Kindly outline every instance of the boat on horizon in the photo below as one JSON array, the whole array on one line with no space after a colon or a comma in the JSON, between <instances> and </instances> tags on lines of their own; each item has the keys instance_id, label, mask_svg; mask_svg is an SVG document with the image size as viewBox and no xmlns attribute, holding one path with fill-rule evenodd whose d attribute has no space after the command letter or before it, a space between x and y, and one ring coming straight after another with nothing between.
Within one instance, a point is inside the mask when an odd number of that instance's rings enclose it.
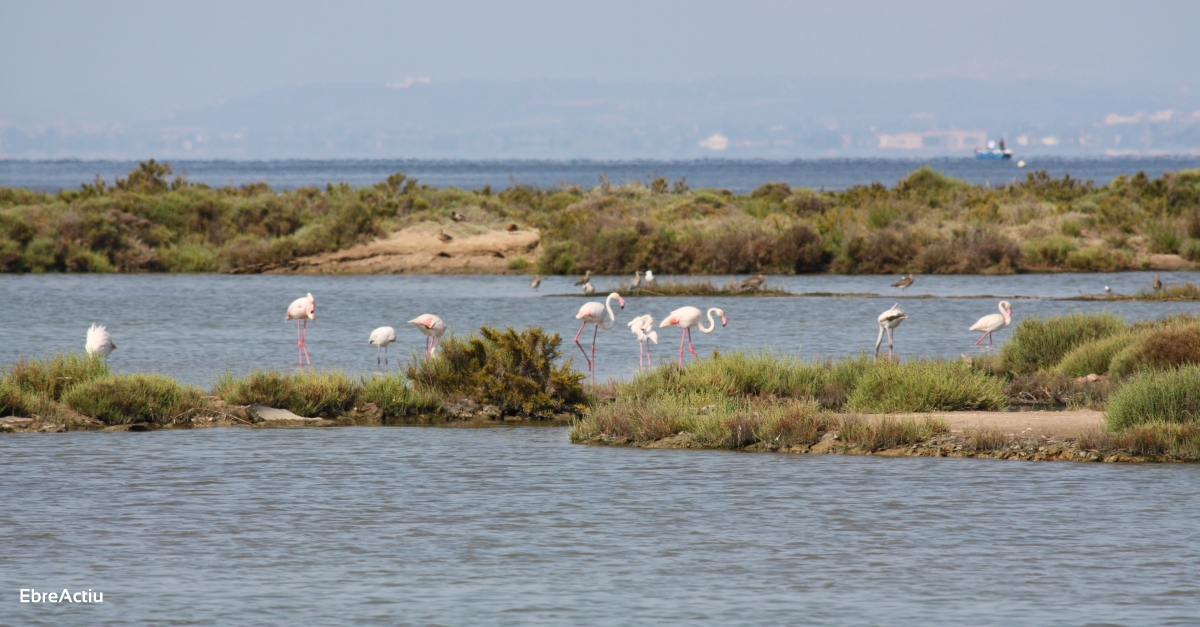
<instances>
[{"instance_id":1,"label":"boat on horizon","mask_svg":"<svg viewBox=\"0 0 1200 627\"><path fill-rule=\"evenodd\" d=\"M989 160L1012 160L1013 152L1005 148L1005 141L1001 139L998 146L995 140L989 140L986 149L975 149L975 155L976 159Z\"/></svg>"}]
</instances>

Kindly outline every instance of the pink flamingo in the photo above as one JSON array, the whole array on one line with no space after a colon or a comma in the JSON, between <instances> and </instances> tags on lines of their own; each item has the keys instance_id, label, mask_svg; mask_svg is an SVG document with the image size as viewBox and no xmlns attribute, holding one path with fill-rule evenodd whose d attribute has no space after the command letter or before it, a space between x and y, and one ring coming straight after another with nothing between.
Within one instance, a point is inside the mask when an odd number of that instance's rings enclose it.
<instances>
[{"instance_id":1,"label":"pink flamingo","mask_svg":"<svg viewBox=\"0 0 1200 627\"><path fill-rule=\"evenodd\" d=\"M709 325L706 330L701 324L701 310L691 306L678 309L672 312L659 326L663 328L670 326L682 329L679 357L679 368L683 367L683 350L684 340L687 340L688 348L694 358L699 360L692 345L690 329L694 327L705 334L710 333L715 329L714 312L718 314L724 327L727 323L727 319L724 311L718 308L709 308L707 314Z\"/></svg>"},{"instance_id":2,"label":"pink flamingo","mask_svg":"<svg viewBox=\"0 0 1200 627\"><path fill-rule=\"evenodd\" d=\"M306 297L298 298L289 305L286 316L284 321L296 319L297 323L298 353L298 363L302 364L306 361L311 365L306 348L306 341L307 321L315 319L315 300L311 293L307 293Z\"/></svg>"},{"instance_id":3,"label":"pink flamingo","mask_svg":"<svg viewBox=\"0 0 1200 627\"><path fill-rule=\"evenodd\" d=\"M432 314L423 314L409 321L409 324L413 324L417 326L420 331L427 336L425 354L428 357L433 356L436 350L436 341L441 338L445 331L445 322L439 317Z\"/></svg>"},{"instance_id":4,"label":"pink flamingo","mask_svg":"<svg viewBox=\"0 0 1200 627\"><path fill-rule=\"evenodd\" d=\"M653 317L648 314L635 318L627 324L639 342L639 367L641 367L643 360L643 345L645 348L645 362L647 366L652 365L649 344L651 342L658 344L657 332L653 330Z\"/></svg>"},{"instance_id":5,"label":"pink flamingo","mask_svg":"<svg viewBox=\"0 0 1200 627\"><path fill-rule=\"evenodd\" d=\"M1001 313L993 314L981 318L973 325L968 329L974 331L983 331L983 335L977 341L974 345L979 345L985 337L989 340L989 345L993 345L992 333L1008 326L1011 321L1011 306L1009 302L1005 301L1000 301L998 306Z\"/></svg>"},{"instance_id":6,"label":"pink flamingo","mask_svg":"<svg viewBox=\"0 0 1200 627\"><path fill-rule=\"evenodd\" d=\"M594 380L595 376L594 367L595 341L599 328L610 329L615 325L615 315L611 307L611 300L616 299L623 310L625 303L624 299L616 292L611 292L603 303L592 301L581 306L575 318L583 321L580 328L575 337L575 342L580 348L584 355L590 372ZM596 326L591 347L591 359L588 358L588 354L579 341L579 337L585 327L590 323ZM611 320L605 325L605 311Z\"/></svg>"},{"instance_id":7,"label":"pink flamingo","mask_svg":"<svg viewBox=\"0 0 1200 627\"><path fill-rule=\"evenodd\" d=\"M898 309L898 303L891 308L878 316L879 332L875 346L875 355L878 356L882 340L886 332L889 344L889 358L893 353L893 330L897 327L907 318L906 314Z\"/></svg>"},{"instance_id":8,"label":"pink flamingo","mask_svg":"<svg viewBox=\"0 0 1200 627\"><path fill-rule=\"evenodd\" d=\"M87 333L87 340L85 346L86 352L90 355L99 355L106 360L111 352L117 348L113 342L110 335L104 326L93 323Z\"/></svg>"}]
</instances>

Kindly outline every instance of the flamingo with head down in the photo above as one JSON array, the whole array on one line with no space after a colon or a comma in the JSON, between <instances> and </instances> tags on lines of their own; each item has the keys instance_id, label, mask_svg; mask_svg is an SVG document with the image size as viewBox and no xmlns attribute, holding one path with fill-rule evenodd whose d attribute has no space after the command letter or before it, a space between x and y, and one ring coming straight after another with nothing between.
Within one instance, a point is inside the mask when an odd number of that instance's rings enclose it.
<instances>
[{"instance_id":1,"label":"flamingo with head down","mask_svg":"<svg viewBox=\"0 0 1200 627\"><path fill-rule=\"evenodd\" d=\"M98 355L106 360L110 353L117 348L105 326L93 323L87 333L87 340L85 346L86 352L90 355Z\"/></svg>"},{"instance_id":2,"label":"flamingo with head down","mask_svg":"<svg viewBox=\"0 0 1200 627\"><path fill-rule=\"evenodd\" d=\"M979 345L985 338L989 339L989 345L993 344L992 333L1008 326L1011 322L1011 304L1007 301L1000 301L998 306L1000 311L1000 314L992 314L981 318L973 325L968 329L974 331L983 331L983 335L977 341L974 345Z\"/></svg>"},{"instance_id":3,"label":"flamingo with head down","mask_svg":"<svg viewBox=\"0 0 1200 627\"><path fill-rule=\"evenodd\" d=\"M648 314L635 318L627 324L639 342L639 367L641 367L643 360L643 346L644 348L644 359L647 366L652 365L649 344L651 342L658 344L657 332L653 330L653 317Z\"/></svg>"},{"instance_id":4,"label":"flamingo with head down","mask_svg":"<svg viewBox=\"0 0 1200 627\"><path fill-rule=\"evenodd\" d=\"M611 292L603 304L595 301L586 303L581 306L575 318L583 321L575 337L575 342L584 354L589 370L594 381L595 375L595 343L599 328L610 329L615 325L615 315L611 307L611 303L614 299L618 301L619 305L623 310L625 303L624 299L616 292ZM591 359L579 340L580 335L588 323L596 325L591 348ZM609 321L605 324L605 317L606 311Z\"/></svg>"},{"instance_id":5,"label":"flamingo with head down","mask_svg":"<svg viewBox=\"0 0 1200 627\"><path fill-rule=\"evenodd\" d=\"M394 328L389 326L385 326L376 329L370 334L368 343L377 347L377 367L380 362L380 353L382 349L384 365L388 363L387 352L387 346L396 341L396 337Z\"/></svg>"},{"instance_id":6,"label":"flamingo with head down","mask_svg":"<svg viewBox=\"0 0 1200 627\"><path fill-rule=\"evenodd\" d=\"M315 300L310 292L304 297L294 300L289 306L284 320L297 320L298 356L298 362L302 364L306 361L311 364L306 348L307 321L315 319ZM303 320L303 326L300 325Z\"/></svg>"},{"instance_id":7,"label":"flamingo with head down","mask_svg":"<svg viewBox=\"0 0 1200 627\"><path fill-rule=\"evenodd\" d=\"M425 351L426 358L435 355L437 340L441 338L445 331L445 322L439 317L432 314L424 314L407 322L416 325L419 330L427 336Z\"/></svg>"},{"instance_id":8,"label":"flamingo with head down","mask_svg":"<svg viewBox=\"0 0 1200 627\"><path fill-rule=\"evenodd\" d=\"M893 330L901 324L907 317L898 307L898 303L891 308L878 316L879 332L875 346L875 353L878 357L879 350L885 331L889 342L889 357L891 357L893 352Z\"/></svg>"},{"instance_id":9,"label":"flamingo with head down","mask_svg":"<svg viewBox=\"0 0 1200 627\"><path fill-rule=\"evenodd\" d=\"M701 311L697 308L688 306L674 310L658 327L663 328L670 326L682 329L681 340L679 352L679 367L682 368L683 362L683 352L684 340L687 340L688 348L695 359L699 359L694 350L691 339L691 328L694 327L705 334L710 333L715 329L714 312L720 317L722 326L727 325L727 318L725 312L718 308L708 308L707 315L709 325L707 329L701 325Z\"/></svg>"}]
</instances>

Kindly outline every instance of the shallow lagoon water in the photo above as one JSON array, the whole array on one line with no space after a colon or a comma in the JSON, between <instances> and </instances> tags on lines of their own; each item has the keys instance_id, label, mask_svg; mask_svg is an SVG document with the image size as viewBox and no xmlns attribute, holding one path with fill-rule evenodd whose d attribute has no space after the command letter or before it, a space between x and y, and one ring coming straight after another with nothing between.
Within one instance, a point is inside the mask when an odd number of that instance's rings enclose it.
<instances>
[{"instance_id":1,"label":"shallow lagoon water","mask_svg":"<svg viewBox=\"0 0 1200 627\"><path fill-rule=\"evenodd\" d=\"M153 371L205 386L224 370L240 374L256 368L290 369L296 366L295 324L283 321L287 304L310 291L316 297L317 320L309 325L308 344L314 368L339 368L355 374L376 371L375 350L366 340L375 327L389 325L397 329L398 342L390 347L393 367L423 349L424 336L405 322L425 312L441 315L456 334L471 332L482 326L538 326L564 336L564 352L581 371L585 363L573 339L579 327L573 316L587 299L577 295L573 277L546 277L539 292L528 289L528 276L426 276L0 275L0 296L7 305L5 323L0 329L0 364L62 350L82 350L87 328L93 321L108 326L118 347L109 360L112 367L122 372ZM1108 309L1134 321L1179 312L1200 312L1198 302L1083 302L1052 299L1102 291L1105 284L1124 294L1149 288L1153 272L1107 274L1059 274L999 276L920 276L907 293L889 286L899 277L822 275L769 278L768 283L798 293L876 293L880 297L628 297L613 329L599 332L596 348L599 379L631 377L637 368L637 342L624 323L647 312L659 320L683 305L724 308L731 322L709 334L693 332L693 343L701 357L718 351L767 349L808 358L848 356L872 350L877 333L876 315L898 302L909 317L894 334L901 357L951 357L994 349L972 346L978 335L966 329L979 317L996 312L998 297L1011 298L1015 323L1025 317ZM661 328L659 344L652 349L656 361L677 360L680 332ZM1200 273L1161 273L1165 282L1200 281ZM596 277L598 301L620 277ZM1011 334L1012 326L994 336L1001 343ZM593 333L590 326L581 340L587 346ZM721 286L730 277L710 277Z\"/></svg>"},{"instance_id":2,"label":"shallow lagoon water","mask_svg":"<svg viewBox=\"0 0 1200 627\"><path fill-rule=\"evenodd\" d=\"M636 450L569 445L564 428L403 428L229 429L142 433L83 433L0 436L0 527L6 533L0 559L0 625L194 625L198 624L543 625L715 624L720 625L1195 625L1200 612L1200 536L1194 532L1200 469L1193 465L1120 465ZM104 605L19 605L19 588L102 590Z\"/></svg>"}]
</instances>

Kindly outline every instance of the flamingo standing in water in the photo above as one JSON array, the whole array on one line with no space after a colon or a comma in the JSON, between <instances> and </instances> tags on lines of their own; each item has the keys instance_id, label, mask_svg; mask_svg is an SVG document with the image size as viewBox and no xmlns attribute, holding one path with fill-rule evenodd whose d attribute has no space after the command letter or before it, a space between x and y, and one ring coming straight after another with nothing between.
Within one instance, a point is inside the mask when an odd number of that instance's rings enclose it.
<instances>
[{"instance_id":1,"label":"flamingo standing in water","mask_svg":"<svg viewBox=\"0 0 1200 627\"><path fill-rule=\"evenodd\" d=\"M893 347L893 330L897 327L906 319L906 315L898 307L898 303L891 308L878 316L879 332L875 346L875 353L878 357L879 350L885 331L889 342L889 357L892 357Z\"/></svg>"},{"instance_id":2,"label":"flamingo standing in water","mask_svg":"<svg viewBox=\"0 0 1200 627\"><path fill-rule=\"evenodd\" d=\"M649 342L658 343L657 332L653 330L653 317L648 314L635 318L627 324L639 342L639 367L641 367L643 360L643 347L644 345L645 362L647 366L652 365L649 344Z\"/></svg>"},{"instance_id":3,"label":"flamingo standing in water","mask_svg":"<svg viewBox=\"0 0 1200 627\"><path fill-rule=\"evenodd\" d=\"M610 329L615 325L615 315L611 307L611 301L615 299L623 310L625 303L624 299L616 292L611 292L603 303L592 301L581 306L575 318L583 321L580 328L575 337L575 342L584 354L588 368L594 381L595 376L594 365L595 343L599 328ZM591 359L579 340L580 335L588 323L595 324L595 329L591 349ZM606 325L605 321L605 312L610 319Z\"/></svg>"},{"instance_id":4,"label":"flamingo standing in water","mask_svg":"<svg viewBox=\"0 0 1200 627\"><path fill-rule=\"evenodd\" d=\"M441 338L445 331L445 322L439 317L432 314L423 314L409 321L409 324L413 324L417 326L420 331L427 336L425 354L428 357L433 356L435 352L437 340Z\"/></svg>"},{"instance_id":5,"label":"flamingo standing in water","mask_svg":"<svg viewBox=\"0 0 1200 627\"><path fill-rule=\"evenodd\" d=\"M297 320L298 356L298 363L302 364L306 361L311 365L306 348L306 341L307 321L315 319L315 300L310 292L304 297L295 300L288 306L285 320Z\"/></svg>"},{"instance_id":6,"label":"flamingo standing in water","mask_svg":"<svg viewBox=\"0 0 1200 627\"><path fill-rule=\"evenodd\" d=\"M989 345L993 344L992 333L1008 326L1011 321L1011 306L1009 302L1005 301L1000 301L998 305L1000 312L999 314L992 314L981 318L973 325L968 329L974 331L983 331L983 335L977 341L974 345L979 345L985 338L989 339Z\"/></svg>"},{"instance_id":7,"label":"flamingo standing in water","mask_svg":"<svg viewBox=\"0 0 1200 627\"><path fill-rule=\"evenodd\" d=\"M709 308L707 314L709 325L707 329L701 325L701 311L697 308L688 306L673 311L658 327L663 328L670 326L682 329L679 357L679 368L683 367L683 350L684 340L687 340L688 348L695 359L699 359L692 344L690 331L693 326L703 333L710 333L716 328L712 313L716 312L720 317L722 326L727 325L727 318L724 311L718 308Z\"/></svg>"},{"instance_id":8,"label":"flamingo standing in water","mask_svg":"<svg viewBox=\"0 0 1200 627\"><path fill-rule=\"evenodd\" d=\"M394 327L386 326L375 329L369 336L369 344L377 347L377 367L380 362L380 348L383 352L383 363L387 365L387 346L396 341L396 337Z\"/></svg>"},{"instance_id":9,"label":"flamingo standing in water","mask_svg":"<svg viewBox=\"0 0 1200 627\"><path fill-rule=\"evenodd\" d=\"M113 350L117 348L111 339L111 337L104 326L93 323L87 333L87 340L85 346L86 352L90 355L98 355L106 360L108 356Z\"/></svg>"}]
</instances>

